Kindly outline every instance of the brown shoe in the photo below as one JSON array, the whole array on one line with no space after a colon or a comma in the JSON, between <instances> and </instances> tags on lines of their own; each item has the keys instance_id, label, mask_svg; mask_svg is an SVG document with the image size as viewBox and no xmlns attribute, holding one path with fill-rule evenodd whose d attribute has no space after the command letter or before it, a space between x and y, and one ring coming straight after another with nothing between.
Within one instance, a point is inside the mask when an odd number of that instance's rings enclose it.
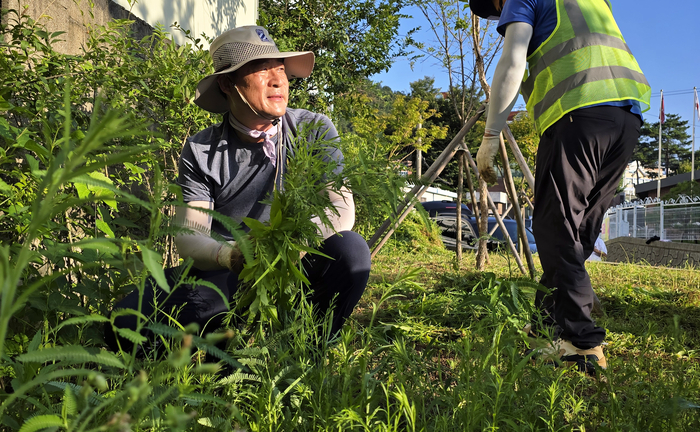
<instances>
[{"instance_id":1,"label":"brown shoe","mask_svg":"<svg viewBox=\"0 0 700 432\"><path fill-rule=\"evenodd\" d=\"M588 349L580 349L576 347L569 341L563 339L559 339L541 348L534 351L546 361L569 366L577 365L579 371L594 375L596 370L596 366L602 369L607 369L607 362L601 345Z\"/></svg>"}]
</instances>

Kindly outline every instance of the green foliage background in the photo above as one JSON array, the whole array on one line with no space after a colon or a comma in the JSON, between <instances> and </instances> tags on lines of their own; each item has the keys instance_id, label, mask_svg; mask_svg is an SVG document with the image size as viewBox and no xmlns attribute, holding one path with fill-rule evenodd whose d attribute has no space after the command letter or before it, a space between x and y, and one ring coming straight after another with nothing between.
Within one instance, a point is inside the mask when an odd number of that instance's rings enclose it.
<instances>
[{"instance_id":1,"label":"green foliage background","mask_svg":"<svg viewBox=\"0 0 700 432\"><path fill-rule=\"evenodd\" d=\"M134 349L105 350L102 333L123 311L108 315L114 300L135 289L143 294L148 276L167 291L163 267L175 264L170 217L178 199L176 161L184 138L220 120L192 105L195 83L212 68L196 37L187 45L176 47L162 27L141 41L130 38L128 20L90 29L84 56L58 54L51 45L64 35L48 33L33 21L10 10L3 20L0 69L0 429L21 431L336 430L380 431L583 430L697 430L700 386L697 364L697 270L680 272L624 266L616 273L602 266L591 273L610 314L600 318L611 331L611 368L592 380L567 368L553 368L522 354L530 343L519 329L528 321L535 284L514 277L507 257L491 255L496 274L474 273L458 266L437 242L437 231L418 214L411 214L376 260L370 285L351 321L331 344L301 293L303 277L298 270L299 251L313 253L317 242L307 221L328 204L317 191L320 177L331 180L334 188L350 184L358 206L358 230L367 237L392 212L407 178L397 173L398 160L416 148L408 133L390 122L434 110L438 101L415 94L419 101L366 94L380 103L371 106L349 103L335 113L356 113L337 120L345 134L341 145L346 156L344 178L328 178L330 167L317 167L312 148L291 167L287 193L274 196L271 223L252 224L251 239L240 241L248 260L244 277L250 284L241 293L244 322L205 335L197 326L157 322L140 315L138 330L149 329L152 339L139 331L118 330ZM396 14L380 3L351 3L354 15L371 22L366 12ZM136 356L138 347L154 340L162 345L162 352ZM326 3L294 3L319 11ZM323 107L323 101L298 100L302 105ZM387 122L384 128L370 129L375 118ZM354 71L356 77L384 63ZM183 274L178 284L197 283ZM388 159L390 146L404 146ZM212 214L233 228L231 220ZM387 52L375 46L369 54ZM280 15L284 5L273 3Z\"/></svg>"},{"instance_id":2,"label":"green foliage background","mask_svg":"<svg viewBox=\"0 0 700 432\"><path fill-rule=\"evenodd\" d=\"M688 134L688 120L682 120L678 114L667 114L662 128L661 157L661 168L663 172L667 171L669 176L690 171L689 167L691 158L690 146L692 137ZM637 161L647 169L658 169L659 131L659 121L652 123L645 121L642 126L640 139L632 159ZM655 171L648 174L652 179L657 177Z\"/></svg>"},{"instance_id":3,"label":"green foliage background","mask_svg":"<svg viewBox=\"0 0 700 432\"><path fill-rule=\"evenodd\" d=\"M136 331L112 328L134 345L112 353L103 349L103 327L113 326L114 319L134 311L110 312L115 300L136 289L142 297L148 276L169 293L162 267L177 265L170 222L180 198L176 183L178 154L185 138L221 120L193 105L195 84L213 68L199 41L186 32L190 43L177 47L162 27L140 40L132 39L129 20L119 20L90 28L83 55L64 55L51 46L66 34L47 32L41 25L16 10L3 11L0 68L0 252L2 288L0 332L0 423L12 429L31 430L60 427L70 430L121 430L129 425L141 429L181 429L192 420L191 406L199 406L199 423L225 430L245 421L234 404L198 390L217 379L221 364L229 368L230 389L247 380L260 381L260 375L251 375L272 346L279 348L291 322L296 324L296 343L309 338L303 349L308 354L308 343L323 350L327 339L319 340L311 310L300 295L305 276L299 272L299 252L315 253L318 240L309 220L329 205L318 190L327 180L337 189L349 182L361 195L356 199L359 211L371 221L359 224L368 232L390 212L405 181L395 171L360 154L346 162L345 178L331 178L331 165L318 166L317 149L304 146L290 166L285 193L273 197L271 222L264 224L247 221L251 235L238 241L248 258L242 284L255 289L241 289L236 314L247 318L248 325L213 334L202 334L196 326L182 327L174 318L165 325L140 314ZM155 358L156 352L138 355L140 345L154 343L143 335L146 329L163 343L166 358ZM183 273L176 285L198 283ZM204 353L222 362L218 365L204 362ZM234 339L228 353L216 346ZM213 215L235 230L233 222L219 215ZM249 358L245 365L234 358Z\"/></svg>"}]
</instances>

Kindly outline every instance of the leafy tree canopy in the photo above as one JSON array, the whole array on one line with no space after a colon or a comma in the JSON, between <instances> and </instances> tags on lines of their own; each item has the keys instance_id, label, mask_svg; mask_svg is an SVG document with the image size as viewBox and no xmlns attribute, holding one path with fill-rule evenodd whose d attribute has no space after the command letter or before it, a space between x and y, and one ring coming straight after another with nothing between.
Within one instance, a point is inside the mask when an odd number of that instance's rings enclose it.
<instances>
[{"instance_id":1,"label":"leafy tree canopy","mask_svg":"<svg viewBox=\"0 0 700 432\"><path fill-rule=\"evenodd\" d=\"M424 78L410 83L411 93L410 91L411 96L419 98L430 102L432 108L437 108L437 104L436 101L441 94L441 90L435 87L435 80L433 77L425 76Z\"/></svg>"},{"instance_id":2,"label":"leafy tree canopy","mask_svg":"<svg viewBox=\"0 0 700 432\"><path fill-rule=\"evenodd\" d=\"M441 116L429 120L426 124L433 124L447 128L447 135L442 139L436 139L431 147L424 156L425 166L430 166L439 156L462 127L463 123L451 100L450 93L438 91L430 103ZM453 159L447 166L437 180L438 186L444 189L456 189L458 174L457 160ZM481 121L465 135L465 143L474 156L484 131L484 123ZM417 95L427 86L431 88L433 79L425 78L410 85ZM477 104L482 95L475 96L468 104L472 105ZM460 90L455 90L453 94L461 94Z\"/></svg>"},{"instance_id":3,"label":"leafy tree canopy","mask_svg":"<svg viewBox=\"0 0 700 432\"><path fill-rule=\"evenodd\" d=\"M385 158L390 161L397 162L409 156L415 149L428 150L436 139L444 139L447 133L447 128L433 122L442 115L435 108L431 108L431 102L412 95L408 96L398 92L393 92L387 87L365 80L356 92L337 99L335 114L347 120L343 123L343 129L350 135L358 138L362 146L368 147L369 153L376 158ZM421 124L421 128L416 127Z\"/></svg>"},{"instance_id":4,"label":"leafy tree canopy","mask_svg":"<svg viewBox=\"0 0 700 432\"><path fill-rule=\"evenodd\" d=\"M662 196L663 200L677 199L681 196L684 195L692 197L700 195L700 184L696 181L687 181L679 183L670 189L668 193Z\"/></svg>"},{"instance_id":5,"label":"leafy tree canopy","mask_svg":"<svg viewBox=\"0 0 700 432\"><path fill-rule=\"evenodd\" d=\"M291 83L291 97L293 106L312 108L318 111L328 111L334 97L346 95L355 91L357 85L365 78L388 69L395 58L406 54L412 30L404 38L398 35L400 20L408 17L399 12L407 3L403 0L302 0L295 2L273 0L259 3L259 24L266 27L271 33L281 50L298 51L313 51L316 56L315 68L310 78Z\"/></svg>"},{"instance_id":6,"label":"leafy tree canopy","mask_svg":"<svg viewBox=\"0 0 700 432\"><path fill-rule=\"evenodd\" d=\"M691 138L687 132L688 121L684 120L677 114L668 114L663 125L661 145L662 151L662 169L671 175L680 173L681 164L686 161L690 161L691 154L688 148L691 143ZM636 148L632 159L639 161L645 168L656 169L658 164L659 136L659 122L651 123L645 121L642 127L638 146ZM650 172L650 177L654 178L657 176L656 172Z\"/></svg>"}]
</instances>

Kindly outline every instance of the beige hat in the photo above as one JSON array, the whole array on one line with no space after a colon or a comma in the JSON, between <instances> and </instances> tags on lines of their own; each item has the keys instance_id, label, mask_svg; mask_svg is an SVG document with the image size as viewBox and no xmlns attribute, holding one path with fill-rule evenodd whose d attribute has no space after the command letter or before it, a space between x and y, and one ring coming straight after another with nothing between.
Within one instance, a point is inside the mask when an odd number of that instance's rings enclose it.
<instances>
[{"instance_id":1,"label":"beige hat","mask_svg":"<svg viewBox=\"0 0 700 432\"><path fill-rule=\"evenodd\" d=\"M289 78L306 78L311 74L314 64L314 52L280 52L276 45L265 28L258 26L244 26L226 31L217 37L212 43L209 50L213 60L215 73L207 76L198 83L194 102L203 109L215 113L223 113L230 109L225 95L221 91L217 82L217 76L235 71L250 61L261 59L285 59L285 70Z\"/></svg>"}]
</instances>

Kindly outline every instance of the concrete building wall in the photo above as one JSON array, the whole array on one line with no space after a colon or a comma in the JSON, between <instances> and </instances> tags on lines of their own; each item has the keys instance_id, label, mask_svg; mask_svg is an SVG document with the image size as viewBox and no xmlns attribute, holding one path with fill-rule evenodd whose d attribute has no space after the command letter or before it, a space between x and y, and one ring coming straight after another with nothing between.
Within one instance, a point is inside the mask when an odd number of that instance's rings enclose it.
<instances>
[{"instance_id":1,"label":"concrete building wall","mask_svg":"<svg viewBox=\"0 0 700 432\"><path fill-rule=\"evenodd\" d=\"M1 7L5 9L13 9L29 16L46 27L49 32L65 32L53 46L57 51L69 54L80 54L88 38L89 25L102 25L113 19L123 19L128 18L136 21L132 26L132 30L138 39L151 33L152 27L147 23L135 17L122 7L110 0L94 0L94 7L91 11L88 0L0 0ZM13 15L10 19L14 19Z\"/></svg>"},{"instance_id":2,"label":"concrete building wall","mask_svg":"<svg viewBox=\"0 0 700 432\"><path fill-rule=\"evenodd\" d=\"M93 0L94 7L91 11L89 0L0 0L0 7L17 10L44 24L49 32L66 31L54 46L59 52L78 55L88 38L88 29L90 25L102 25L113 19L130 19L135 21L132 30L137 38L141 38L151 33L153 26L159 23L169 30L178 44L183 44L186 40L180 32L171 31L170 27L175 21L198 37L202 32L213 38L225 30L238 26L255 24L257 17L257 0L141 0L130 7L128 0ZM205 42L204 47L209 48Z\"/></svg>"},{"instance_id":3,"label":"concrete building wall","mask_svg":"<svg viewBox=\"0 0 700 432\"><path fill-rule=\"evenodd\" d=\"M257 20L258 0L142 0L130 7L128 0L113 0L118 4L130 11L136 16L152 25L159 23L168 28L176 22L185 29L189 30L197 37L203 33L212 38L231 28L247 25L255 25ZM173 37L178 44L183 44L186 40L180 32L173 32ZM205 48L209 47L205 43Z\"/></svg>"}]
</instances>

